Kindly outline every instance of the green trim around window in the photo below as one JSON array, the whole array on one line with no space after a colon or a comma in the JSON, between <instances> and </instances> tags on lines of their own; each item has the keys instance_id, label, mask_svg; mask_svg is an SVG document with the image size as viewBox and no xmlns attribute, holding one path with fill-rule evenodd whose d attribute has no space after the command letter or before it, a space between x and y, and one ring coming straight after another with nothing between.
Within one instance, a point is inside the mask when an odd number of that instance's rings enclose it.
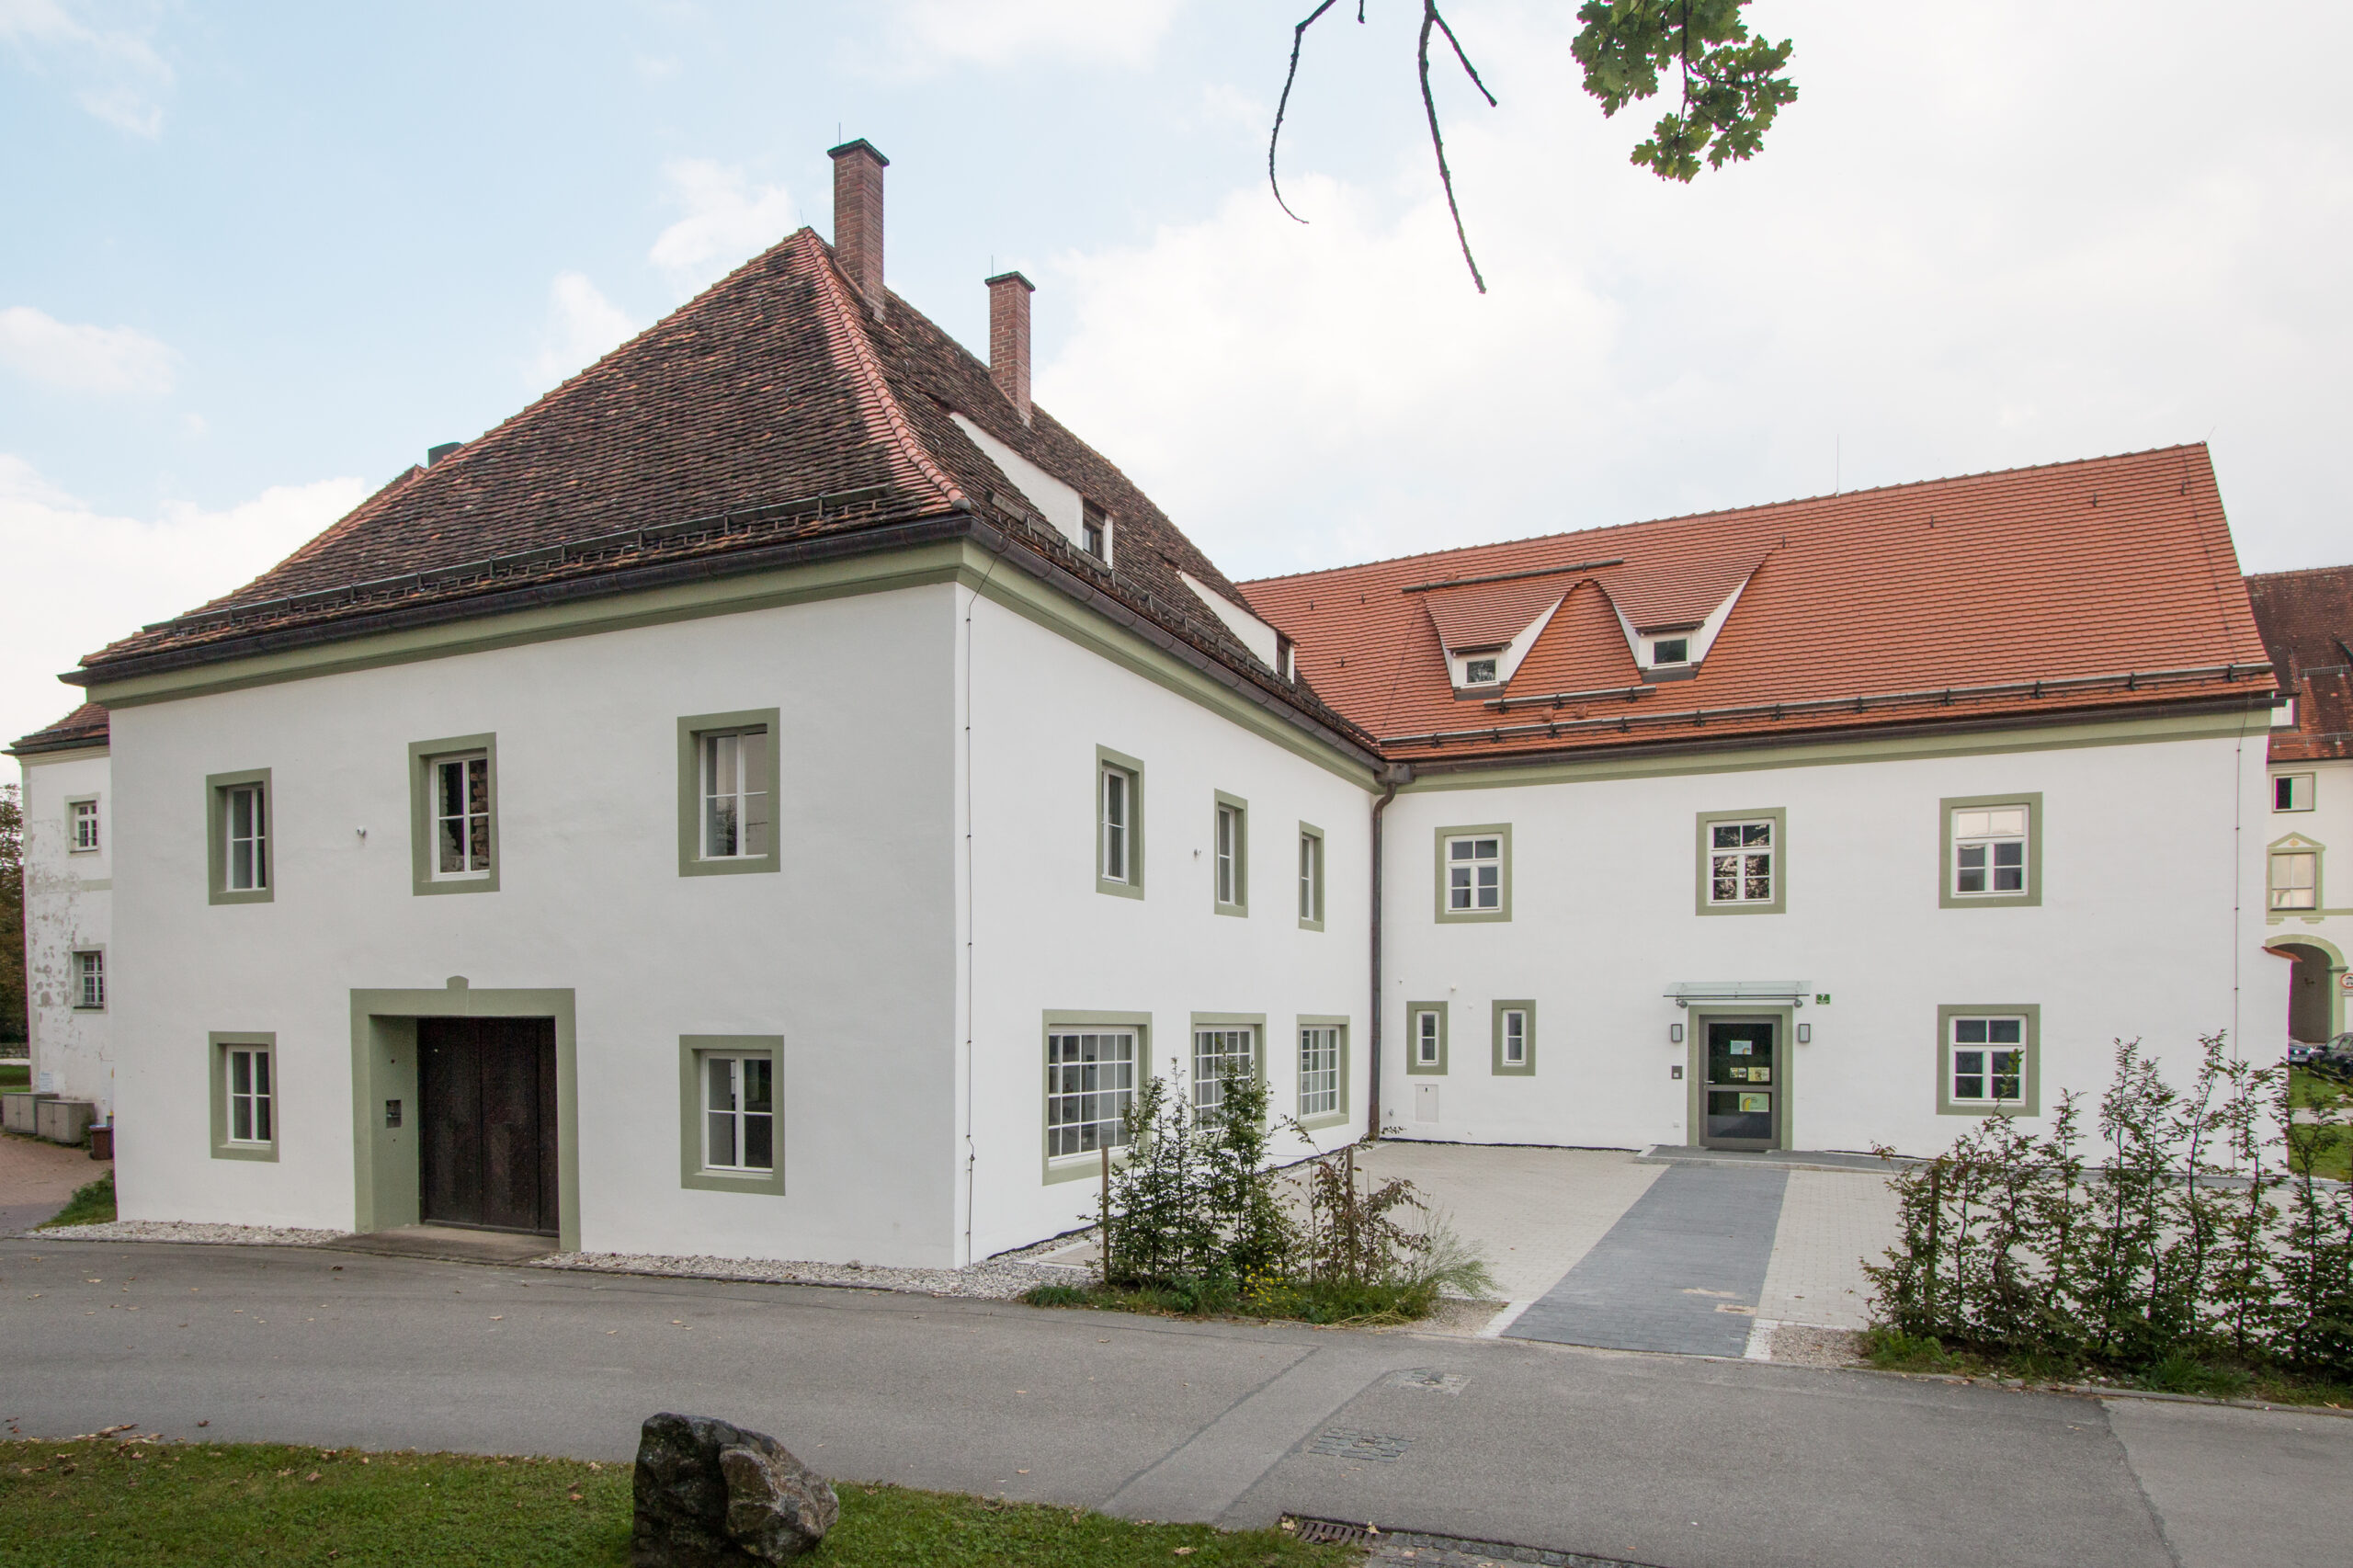
<instances>
[{"instance_id":1,"label":"green trim around window","mask_svg":"<svg viewBox=\"0 0 2353 1568\"><path fill-rule=\"evenodd\" d=\"M1213 801L1211 846L1213 914L1247 918L1249 897L1249 850L1250 817L1247 801L1222 790L1213 790ZM1217 821L1220 808L1231 808L1236 815L1237 837L1234 871L1235 899L1230 902L1218 899L1216 893Z\"/></svg>"},{"instance_id":2,"label":"green trim around window","mask_svg":"<svg viewBox=\"0 0 2353 1568\"><path fill-rule=\"evenodd\" d=\"M681 1187L686 1189L782 1196L786 1193L786 1086L782 1036L773 1035L685 1035L679 1036ZM765 1173L712 1170L703 1166L701 1062L706 1054L767 1055L770 1061L774 1111L773 1136L774 1170Z\"/></svg>"},{"instance_id":3,"label":"green trim around window","mask_svg":"<svg viewBox=\"0 0 2353 1568\"><path fill-rule=\"evenodd\" d=\"M277 807L268 767L209 775L205 780L208 858L208 902L214 905L272 903L278 878ZM264 809L265 887L256 890L228 890L227 885L225 791L233 786L260 785Z\"/></svg>"},{"instance_id":4,"label":"green trim around window","mask_svg":"<svg viewBox=\"0 0 2353 1568\"><path fill-rule=\"evenodd\" d=\"M97 792L64 796L60 800L67 856L98 855L106 848L108 826L102 818L99 824L98 841L85 848L75 844L74 807L83 804L99 806L102 797Z\"/></svg>"},{"instance_id":5,"label":"green trim around window","mask_svg":"<svg viewBox=\"0 0 2353 1568\"><path fill-rule=\"evenodd\" d=\"M354 1232L370 1232L419 1223L417 1020L423 1017L545 1017L551 1021L555 1036L558 1113L559 1249L575 1253L581 1247L580 1154L575 996L572 988L474 990L464 976L452 976L442 989L369 989L350 992L355 1149ZM401 1128L385 1126L386 1101L398 1099L406 1108Z\"/></svg>"},{"instance_id":6,"label":"green trim around window","mask_svg":"<svg viewBox=\"0 0 2353 1568\"><path fill-rule=\"evenodd\" d=\"M1097 892L1140 900L1145 897L1145 773L1143 762L1098 744L1090 786L1089 821L1093 835ZM1102 796L1102 776L1107 769L1118 769L1129 778L1128 875L1122 880L1107 875Z\"/></svg>"},{"instance_id":7,"label":"green trim around window","mask_svg":"<svg viewBox=\"0 0 2353 1568\"><path fill-rule=\"evenodd\" d=\"M1938 1047L1935 1056L1938 1073L1936 1102L1938 1115L1984 1117L2006 1112L2011 1116L2031 1117L2040 1116L2040 1005L2012 1004L1940 1005L1937 1010ZM1968 1102L1956 1105L1951 1096L1951 1021L1957 1017L2023 1017L2021 1097L2018 1102Z\"/></svg>"},{"instance_id":8,"label":"green trim around window","mask_svg":"<svg viewBox=\"0 0 2353 1568\"><path fill-rule=\"evenodd\" d=\"M1944 798L1940 801L1939 903L1942 908L2022 907L2040 906L2042 901L2043 795L2039 790L2009 794ZM1953 815L1961 810L2024 805L2028 812L2025 891L2018 893L1961 894L1955 892Z\"/></svg>"},{"instance_id":9,"label":"green trim around window","mask_svg":"<svg viewBox=\"0 0 2353 1568\"><path fill-rule=\"evenodd\" d=\"M2325 846L2303 833L2291 832L2266 845L2264 892L2268 924L2278 924L2292 918L2313 920L2345 912L2325 908ZM2274 886L2272 876L2275 858L2281 854L2311 854L2313 858L2313 906L2307 908L2275 908L2272 903Z\"/></svg>"},{"instance_id":10,"label":"green trim around window","mask_svg":"<svg viewBox=\"0 0 2353 1568\"><path fill-rule=\"evenodd\" d=\"M1436 921L1442 924L1507 922L1511 919L1515 884L1511 824L1441 826L1434 830L1434 909ZM1499 908L1490 911L1450 911L1448 905L1448 840L1473 836L1498 836L1501 841Z\"/></svg>"},{"instance_id":11,"label":"green trim around window","mask_svg":"<svg viewBox=\"0 0 2353 1568\"><path fill-rule=\"evenodd\" d=\"M1743 811L1715 811L1698 813L1695 829L1695 911L1699 915L1777 915L1787 913L1789 855L1785 808L1761 808ZM1751 822L1768 818L1773 823L1773 899L1764 903L1712 903L1710 899L1710 829L1715 824L1728 822Z\"/></svg>"},{"instance_id":12,"label":"green trim around window","mask_svg":"<svg viewBox=\"0 0 2353 1568\"><path fill-rule=\"evenodd\" d=\"M504 859L499 825L500 796L495 733L486 733L411 743L408 748L413 892L416 895L487 892L498 892ZM486 755L489 800L490 863L486 875L438 879L433 874L432 785L430 764L438 758L480 751Z\"/></svg>"},{"instance_id":13,"label":"green trim around window","mask_svg":"<svg viewBox=\"0 0 2353 1568\"><path fill-rule=\"evenodd\" d=\"M1313 870L1307 890L1313 911L1313 915L1302 915L1298 921L1299 929L1319 932L1325 931L1325 863L1328 847L1323 829L1302 820L1297 826L1301 841L1313 839L1315 844Z\"/></svg>"},{"instance_id":14,"label":"green trim around window","mask_svg":"<svg viewBox=\"0 0 2353 1568\"><path fill-rule=\"evenodd\" d=\"M1249 1027L1252 1031L1252 1074L1263 1080L1269 1080L1268 1050L1265 1014L1195 1012L1191 1014L1183 1062L1186 1073L1188 1096L1194 1078L1194 1034L1199 1030ZM1268 1111L1269 1124L1279 1115L1269 1082Z\"/></svg>"},{"instance_id":15,"label":"green trim around window","mask_svg":"<svg viewBox=\"0 0 2353 1568\"><path fill-rule=\"evenodd\" d=\"M1533 999L1496 999L1492 1004L1491 1073L1495 1075L1516 1075L1533 1076L1536 1072L1537 1048L1537 1009ZM1504 1017L1506 1011L1519 1011L1525 1013L1525 1061L1518 1065L1507 1064L1504 1058Z\"/></svg>"},{"instance_id":16,"label":"green trim around window","mask_svg":"<svg viewBox=\"0 0 2353 1568\"><path fill-rule=\"evenodd\" d=\"M80 1013L103 1013L108 1010L108 999L110 984L110 977L107 963L107 943L78 943L68 949L69 961L68 988L73 999L69 1011ZM96 1006L85 1005L80 999L83 994L79 960L84 954L96 954L99 959L100 1001Z\"/></svg>"},{"instance_id":17,"label":"green trim around window","mask_svg":"<svg viewBox=\"0 0 2353 1568\"><path fill-rule=\"evenodd\" d=\"M780 869L779 757L780 710L770 708L680 717L677 722L678 802L678 874L683 877L775 872ZM707 858L701 856L700 818L701 808L700 737L706 733L745 730L765 725L765 755L769 799L769 846L764 855Z\"/></svg>"},{"instance_id":18,"label":"green trim around window","mask_svg":"<svg viewBox=\"0 0 2353 1568\"><path fill-rule=\"evenodd\" d=\"M1338 1056L1337 1107L1336 1110L1311 1118L1300 1118L1299 1124L1304 1131L1313 1131L1347 1123L1351 1116L1350 1083L1351 1020L1342 1016L1298 1015L1295 1018L1291 1043L1296 1062L1300 1033L1308 1028L1328 1028L1339 1030ZM1293 1100L1295 1107L1298 1097L1295 1083Z\"/></svg>"},{"instance_id":19,"label":"green trim around window","mask_svg":"<svg viewBox=\"0 0 2353 1568\"><path fill-rule=\"evenodd\" d=\"M208 1036L207 1069L210 1081L210 1128L211 1158L274 1163L279 1159L279 1140L283 1124L283 1097L275 1032L212 1031ZM229 1047L263 1048L269 1051L272 1137L267 1142L232 1142L228 1136L227 1051Z\"/></svg>"},{"instance_id":20,"label":"green trim around window","mask_svg":"<svg viewBox=\"0 0 2353 1568\"><path fill-rule=\"evenodd\" d=\"M1406 1008L1404 1058L1405 1073L1414 1075L1447 1075L1449 1069L1449 1006L1446 1002L1407 1002ZM1423 1013L1435 1013L1438 1020L1438 1057L1435 1065L1424 1064L1419 1060L1420 1033L1417 1019Z\"/></svg>"},{"instance_id":21,"label":"green trim around window","mask_svg":"<svg viewBox=\"0 0 2353 1568\"><path fill-rule=\"evenodd\" d=\"M1051 1154L1050 1131L1046 1116L1046 1099L1051 1093L1051 1036L1057 1032L1123 1029L1131 1030L1136 1038L1133 1082L1138 1090L1151 1074L1152 1013L1146 1012L1048 1010L1042 1014L1040 1035L1040 1143L1042 1183L1053 1185L1100 1176L1103 1164L1099 1151L1057 1158ZM1113 1150L1110 1164L1116 1169L1126 1162L1124 1151Z\"/></svg>"}]
</instances>

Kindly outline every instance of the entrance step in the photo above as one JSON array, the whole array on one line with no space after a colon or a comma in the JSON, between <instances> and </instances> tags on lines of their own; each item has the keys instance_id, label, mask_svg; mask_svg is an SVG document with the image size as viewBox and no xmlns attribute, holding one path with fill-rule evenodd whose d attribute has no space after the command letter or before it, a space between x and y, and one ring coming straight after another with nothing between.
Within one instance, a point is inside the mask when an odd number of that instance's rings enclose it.
<instances>
[{"instance_id":1,"label":"entrance step","mask_svg":"<svg viewBox=\"0 0 2353 1568\"><path fill-rule=\"evenodd\" d=\"M1690 1146L1652 1145L1635 1157L1636 1164L1699 1165L1723 1167L1762 1166L1775 1169L1885 1174L1920 1162L1901 1155L1886 1161L1874 1154L1822 1151L1738 1151Z\"/></svg>"},{"instance_id":2,"label":"entrance step","mask_svg":"<svg viewBox=\"0 0 2353 1568\"><path fill-rule=\"evenodd\" d=\"M421 1224L358 1233L320 1244L324 1249L386 1256L492 1264L523 1263L551 1255L557 1250L554 1239L544 1235L475 1230L470 1228Z\"/></svg>"}]
</instances>

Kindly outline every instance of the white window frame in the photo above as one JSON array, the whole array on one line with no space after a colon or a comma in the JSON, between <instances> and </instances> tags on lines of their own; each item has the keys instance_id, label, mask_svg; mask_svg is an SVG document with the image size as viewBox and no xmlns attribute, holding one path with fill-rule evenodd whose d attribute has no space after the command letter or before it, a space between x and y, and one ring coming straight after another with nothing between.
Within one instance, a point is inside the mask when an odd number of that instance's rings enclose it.
<instances>
[{"instance_id":1,"label":"white window frame","mask_svg":"<svg viewBox=\"0 0 2353 1568\"><path fill-rule=\"evenodd\" d=\"M1127 1117L1133 1101L1137 1069L1142 1056L1142 1031L1138 1027L1088 1022L1049 1023L1046 1034L1047 1075L1043 1110L1047 1167L1080 1161L1097 1162L1106 1149L1116 1153L1129 1144Z\"/></svg>"},{"instance_id":2,"label":"white window frame","mask_svg":"<svg viewBox=\"0 0 2353 1568\"><path fill-rule=\"evenodd\" d=\"M1141 900L1144 895L1143 766L1140 761L1097 746L1093 798L1097 892Z\"/></svg>"},{"instance_id":3,"label":"white window frame","mask_svg":"<svg viewBox=\"0 0 2353 1568\"><path fill-rule=\"evenodd\" d=\"M768 1051L707 1050L698 1052L699 1121L701 1129L701 1162L703 1170L723 1176L768 1176L777 1171L780 1120L779 1096L776 1056ZM750 1161L753 1131L764 1126L767 1135L767 1159L764 1164ZM753 1109L752 1080L766 1077L767 1109ZM733 1159L714 1158L720 1141L716 1135L723 1123ZM712 1103L719 1087L717 1069L726 1069L725 1105Z\"/></svg>"},{"instance_id":4,"label":"white window frame","mask_svg":"<svg viewBox=\"0 0 2353 1568\"><path fill-rule=\"evenodd\" d=\"M1453 915L1499 913L1504 907L1505 855L1503 835L1492 833L1449 835L1445 840L1446 885L1444 890L1447 914ZM1469 846L1471 854L1458 854L1457 846ZM1483 881L1481 872L1493 873Z\"/></svg>"},{"instance_id":5,"label":"white window frame","mask_svg":"<svg viewBox=\"0 0 2353 1568\"><path fill-rule=\"evenodd\" d=\"M1707 823L1707 860L1703 874L1706 901L1711 908L1765 908L1777 903L1781 872L1779 822L1771 816L1714 818ZM1730 867L1734 893L1728 897L1720 894L1720 880ZM1763 861L1763 893L1753 892L1759 860ZM1727 832L1736 836L1732 844L1722 843ZM1761 828L1765 836L1760 840L1752 836Z\"/></svg>"},{"instance_id":6,"label":"white window frame","mask_svg":"<svg viewBox=\"0 0 2353 1568\"><path fill-rule=\"evenodd\" d=\"M700 859L724 861L766 859L774 852L775 779L764 779L765 788L750 789L747 774L767 768L770 755L768 726L764 724L697 732L699 789L698 846ZM734 846L731 848L716 847L722 809L733 831ZM723 763L732 765L733 787L722 788L720 778ZM749 847L756 826L763 841L758 848Z\"/></svg>"},{"instance_id":7,"label":"white window frame","mask_svg":"<svg viewBox=\"0 0 2353 1568\"><path fill-rule=\"evenodd\" d=\"M267 791L260 782L228 785L220 789L219 807L222 812L223 891L233 892L267 892L270 885L268 858ZM236 810L241 800L250 801L252 812L251 832L241 837L237 832ZM239 848L247 850L244 880L240 881Z\"/></svg>"},{"instance_id":8,"label":"white window frame","mask_svg":"<svg viewBox=\"0 0 2353 1568\"><path fill-rule=\"evenodd\" d=\"M1205 1126L1216 1118L1223 1102L1224 1084L1228 1077L1254 1075L1257 1069L1257 1024L1197 1021L1193 1027L1190 1091L1196 1126Z\"/></svg>"},{"instance_id":9,"label":"white window frame","mask_svg":"<svg viewBox=\"0 0 2353 1568\"><path fill-rule=\"evenodd\" d=\"M1342 1059L1346 1049L1344 1027L1325 1024L1301 1025L1299 1034L1298 1119L1303 1123L1320 1118L1337 1116L1345 1111Z\"/></svg>"},{"instance_id":10,"label":"white window frame","mask_svg":"<svg viewBox=\"0 0 2353 1568\"><path fill-rule=\"evenodd\" d=\"M1299 835L1299 923L1302 927L1322 930L1324 923L1324 841L1322 832L1302 823Z\"/></svg>"},{"instance_id":11,"label":"white window frame","mask_svg":"<svg viewBox=\"0 0 2353 1568\"><path fill-rule=\"evenodd\" d=\"M2278 915L2319 910L2321 856L2318 846L2292 842L2287 846L2272 847L2268 852L2267 883L2268 911ZM2302 880L2282 880L2282 869L2302 869Z\"/></svg>"},{"instance_id":12,"label":"white window frame","mask_svg":"<svg viewBox=\"0 0 2353 1568\"><path fill-rule=\"evenodd\" d=\"M1955 807L1950 810L1951 857L1947 874L1950 895L1957 900L1989 898L2019 899L2032 894L2030 839L2035 813L2029 805L2022 801L2015 804ZM2001 886L2004 872L2016 872L2016 886ZM2004 850L2015 851L2015 863L2006 866L2002 863ZM2012 831L2000 820L2015 814L2018 825ZM1963 885L1973 873L1983 885L1972 888ZM1978 858L1974 865L1969 864L1972 853Z\"/></svg>"},{"instance_id":13,"label":"white window frame","mask_svg":"<svg viewBox=\"0 0 2353 1568\"><path fill-rule=\"evenodd\" d=\"M489 752L483 748L433 756L427 759L430 877L437 881L486 881L495 865L494 804ZM459 866L447 866L445 829L451 823L460 824ZM451 815L446 809L448 798L444 789L452 768L460 783L458 814ZM476 856L473 825L481 824L482 853Z\"/></svg>"},{"instance_id":14,"label":"white window frame","mask_svg":"<svg viewBox=\"0 0 2353 1568\"><path fill-rule=\"evenodd\" d=\"M95 854L101 846L98 801L94 798L68 801L68 854Z\"/></svg>"},{"instance_id":15,"label":"white window frame","mask_svg":"<svg viewBox=\"0 0 2353 1568\"><path fill-rule=\"evenodd\" d=\"M1691 665L1690 649L1695 637L1688 632L1654 638L1650 644L1651 667L1659 669L1680 668Z\"/></svg>"},{"instance_id":16,"label":"white window frame","mask_svg":"<svg viewBox=\"0 0 2353 1568\"><path fill-rule=\"evenodd\" d=\"M1511 1007L1503 1009L1500 1017L1500 1059L1504 1066L1516 1068L1527 1066L1528 1057L1529 1015L1526 1008Z\"/></svg>"},{"instance_id":17,"label":"white window frame","mask_svg":"<svg viewBox=\"0 0 2353 1568\"><path fill-rule=\"evenodd\" d=\"M105 1011L107 1004L106 956L104 949L74 949L73 955L74 1011Z\"/></svg>"},{"instance_id":18,"label":"white window frame","mask_svg":"<svg viewBox=\"0 0 2353 1568\"><path fill-rule=\"evenodd\" d=\"M1081 547L1085 552L1108 564L1109 560L1110 527L1108 517L1102 509L1082 499Z\"/></svg>"},{"instance_id":19,"label":"white window frame","mask_svg":"<svg viewBox=\"0 0 2353 1568\"><path fill-rule=\"evenodd\" d=\"M1466 687L1495 685L1499 682L1500 654L1481 654L1474 656L1466 656L1462 662L1462 684Z\"/></svg>"},{"instance_id":20,"label":"white window frame","mask_svg":"<svg viewBox=\"0 0 2353 1568\"><path fill-rule=\"evenodd\" d=\"M1992 1014L1957 1014L1949 1021L1949 1052L1946 1089L1949 1103L1957 1109L1989 1110L2023 1108L2027 1102L2031 1030L2027 1017L2019 1015ZM1961 1037L1973 1027L1984 1032L1984 1039L1966 1040ZM1964 1095L1961 1088L1966 1081L1975 1081L1981 1092ZM2003 1057L2010 1058L2008 1073L1999 1070ZM2013 1092L2006 1096L1996 1092L2006 1083ZM2005 1030L2008 1038L1995 1038Z\"/></svg>"},{"instance_id":21,"label":"white window frame","mask_svg":"<svg viewBox=\"0 0 2353 1568\"><path fill-rule=\"evenodd\" d=\"M2315 773L2278 773L2272 776L2273 794L2272 811L2280 813L2308 812L2314 810Z\"/></svg>"},{"instance_id":22,"label":"white window frame","mask_svg":"<svg viewBox=\"0 0 2353 1568\"><path fill-rule=\"evenodd\" d=\"M1214 799L1212 839L1213 904L1218 914L1245 915L1248 903L1248 804L1241 799L1218 790Z\"/></svg>"},{"instance_id":23,"label":"white window frame","mask_svg":"<svg viewBox=\"0 0 2353 1568\"><path fill-rule=\"evenodd\" d=\"M225 1112L224 1142L232 1148L272 1148L277 1141L278 1120L273 1045L231 1044L222 1047L222 1065ZM247 1069L246 1086L240 1090L237 1072L242 1062ZM239 1131L241 1110L244 1115L244 1132Z\"/></svg>"}]
</instances>

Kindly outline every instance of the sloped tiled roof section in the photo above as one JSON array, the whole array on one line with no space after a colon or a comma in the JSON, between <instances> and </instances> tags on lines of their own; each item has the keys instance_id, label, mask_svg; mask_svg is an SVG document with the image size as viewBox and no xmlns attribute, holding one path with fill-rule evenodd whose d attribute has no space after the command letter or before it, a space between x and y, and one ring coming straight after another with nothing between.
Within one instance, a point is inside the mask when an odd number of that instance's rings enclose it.
<instances>
[{"instance_id":1,"label":"sloped tiled roof section","mask_svg":"<svg viewBox=\"0 0 2353 1568\"><path fill-rule=\"evenodd\" d=\"M18 739L7 750L7 755L19 756L108 744L109 734L108 710L97 703L84 703L58 722Z\"/></svg>"},{"instance_id":2,"label":"sloped tiled roof section","mask_svg":"<svg viewBox=\"0 0 2353 1568\"><path fill-rule=\"evenodd\" d=\"M1326 699L1375 733L1387 755L1404 761L1469 762L1646 744L1775 738L1929 722L2138 708L2198 699L2259 699L2273 685L2204 447L2184 447L1513 541L1245 584L1254 604L1296 641L1302 670ZM1503 693L1455 694L1425 604L1436 585L1477 578L1565 598ZM1643 686L1617 619L1696 621L1746 578L1746 585L1703 665L1693 677Z\"/></svg>"},{"instance_id":3,"label":"sloped tiled roof section","mask_svg":"<svg viewBox=\"0 0 2353 1568\"><path fill-rule=\"evenodd\" d=\"M1199 602L1176 574L1186 572L1241 603L1247 598L1125 475L1039 407L1025 425L978 359L895 294L878 318L839 275L829 246L803 228L498 426L429 467L410 469L270 572L230 595L85 656L85 671L140 666L153 656L231 657L269 632L332 636L405 612L470 614L465 601L679 561L972 513L1360 748L1369 740L1303 685L1267 670ZM1093 501L1113 519L1116 571L1071 548L951 419L960 414Z\"/></svg>"},{"instance_id":4,"label":"sloped tiled roof section","mask_svg":"<svg viewBox=\"0 0 2353 1568\"><path fill-rule=\"evenodd\" d=\"M2272 762L2353 758L2353 565L2249 575L2245 583L2257 622L2279 682L2295 699L2296 722L2293 728L2274 731L2268 750Z\"/></svg>"},{"instance_id":5,"label":"sloped tiled roof section","mask_svg":"<svg viewBox=\"0 0 2353 1568\"><path fill-rule=\"evenodd\" d=\"M1532 580L1433 590L1422 596L1443 646L1453 653L1497 648L1512 641L1563 597L1566 585L1558 579Z\"/></svg>"}]
</instances>

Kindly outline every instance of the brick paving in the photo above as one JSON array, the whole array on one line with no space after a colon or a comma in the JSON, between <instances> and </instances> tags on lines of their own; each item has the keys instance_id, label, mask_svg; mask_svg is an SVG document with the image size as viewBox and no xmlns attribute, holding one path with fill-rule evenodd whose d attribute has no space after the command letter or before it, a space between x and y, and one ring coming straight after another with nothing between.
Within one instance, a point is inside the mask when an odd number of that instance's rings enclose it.
<instances>
[{"instance_id":1,"label":"brick paving","mask_svg":"<svg viewBox=\"0 0 2353 1568\"><path fill-rule=\"evenodd\" d=\"M1861 1269L1865 1259L1878 1261L1898 1235L1897 1203L1884 1176L1801 1171L1790 1173L1771 1262L1757 1305L1759 1317L1776 1322L1853 1330L1868 1325L1870 1288Z\"/></svg>"},{"instance_id":2,"label":"brick paving","mask_svg":"<svg viewBox=\"0 0 2353 1568\"><path fill-rule=\"evenodd\" d=\"M1667 1167L1636 1164L1625 1151L1449 1144L1392 1139L1359 1153L1359 1167L1380 1181L1401 1176L1414 1181L1463 1238L1477 1244L1489 1263L1502 1299L1520 1306L1541 1297L1597 1243Z\"/></svg>"}]
</instances>

